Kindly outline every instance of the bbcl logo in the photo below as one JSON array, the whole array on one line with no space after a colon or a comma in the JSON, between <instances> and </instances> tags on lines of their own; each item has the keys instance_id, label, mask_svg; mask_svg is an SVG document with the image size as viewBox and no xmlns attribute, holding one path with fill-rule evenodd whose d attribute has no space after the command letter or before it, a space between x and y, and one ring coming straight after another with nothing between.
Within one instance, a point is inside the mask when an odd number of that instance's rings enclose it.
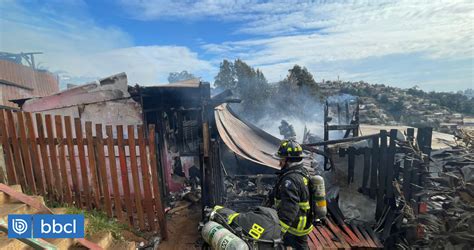
<instances>
[{"instance_id":1,"label":"bbcl logo","mask_svg":"<svg viewBox=\"0 0 474 250\"><path fill-rule=\"evenodd\" d=\"M13 214L8 216L8 237L11 238L84 238L84 215L45 215L47 214L29 215Z\"/></svg>"}]
</instances>

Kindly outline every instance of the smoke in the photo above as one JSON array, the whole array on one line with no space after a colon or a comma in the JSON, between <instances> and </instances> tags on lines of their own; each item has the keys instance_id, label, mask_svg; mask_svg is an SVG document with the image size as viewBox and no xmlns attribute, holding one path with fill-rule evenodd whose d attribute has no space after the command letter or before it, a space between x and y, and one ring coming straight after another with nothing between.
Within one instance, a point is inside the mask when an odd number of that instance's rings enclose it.
<instances>
[{"instance_id":1,"label":"smoke","mask_svg":"<svg viewBox=\"0 0 474 250\"><path fill-rule=\"evenodd\" d=\"M285 89L279 88L278 84L272 84L273 91L267 99L258 106L254 106L251 110L247 109L241 104L235 104L231 106L240 116L254 124L265 131L278 138L283 139L278 127L280 126L282 120L285 120L292 125L296 133L296 137L297 141L302 142L305 129L318 137L323 138L324 128L324 103L326 100L330 103L339 103L343 105L346 102L353 103L356 97L347 94L343 94L334 96L330 96L326 98L311 94L311 91L303 87L299 89ZM330 139L338 139L343 137L345 131L330 131ZM337 119L333 119L332 124L337 124ZM330 111L330 116L336 116ZM243 100L245 103L245 96Z\"/></svg>"},{"instance_id":2,"label":"smoke","mask_svg":"<svg viewBox=\"0 0 474 250\"><path fill-rule=\"evenodd\" d=\"M310 95L308 91L303 87L299 89L284 89L277 84L273 84L271 94L257 105L255 105L250 108L245 104L246 98L242 96L243 104L232 105L232 108L242 117L269 133L278 138L284 138L280 134L279 127L282 120L285 120L293 126L297 136L297 140L301 143L305 127L310 130L312 134L322 137L323 133L323 112L324 108L322 100L317 96Z\"/></svg>"},{"instance_id":3,"label":"smoke","mask_svg":"<svg viewBox=\"0 0 474 250\"><path fill-rule=\"evenodd\" d=\"M327 98L328 103L340 103L351 102L356 101L357 97L354 96L349 94L342 94L338 95L330 96Z\"/></svg>"}]
</instances>

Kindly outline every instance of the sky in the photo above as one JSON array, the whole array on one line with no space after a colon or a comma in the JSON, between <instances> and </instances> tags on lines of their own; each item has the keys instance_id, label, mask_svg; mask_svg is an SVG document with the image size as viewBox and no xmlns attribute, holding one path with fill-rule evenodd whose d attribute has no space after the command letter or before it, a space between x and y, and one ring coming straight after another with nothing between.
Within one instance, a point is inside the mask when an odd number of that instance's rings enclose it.
<instances>
[{"instance_id":1,"label":"sky","mask_svg":"<svg viewBox=\"0 0 474 250\"><path fill-rule=\"evenodd\" d=\"M242 0L238 1L224 0L183 1L153 0L108 0L98 1L76 0L24 1L0 0L0 51L17 52L40 51L44 53L35 58L41 67L59 75L62 83L83 83L125 71L131 84L150 85L166 83L168 73L186 70L212 83L223 59L234 60L240 58L252 66L262 70L269 82L276 82L284 78L293 65L298 64L307 67L317 81L326 80L361 81L383 84L404 88L416 86L428 91L456 91L474 87L474 0L429 1L415 0L388 1L382 0L361 1L353 0L274 1Z\"/></svg>"}]
</instances>

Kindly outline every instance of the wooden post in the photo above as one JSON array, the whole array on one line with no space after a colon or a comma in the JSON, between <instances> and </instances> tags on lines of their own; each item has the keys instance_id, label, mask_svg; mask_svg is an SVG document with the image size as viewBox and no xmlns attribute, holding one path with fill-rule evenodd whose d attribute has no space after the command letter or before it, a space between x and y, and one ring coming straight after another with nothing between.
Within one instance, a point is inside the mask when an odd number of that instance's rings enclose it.
<instances>
[{"instance_id":1,"label":"wooden post","mask_svg":"<svg viewBox=\"0 0 474 250\"><path fill-rule=\"evenodd\" d=\"M150 164L152 179L153 190L154 200L155 209L159 225L161 237L165 240L168 238L167 226L163 208L162 203L160 188L158 177L158 168L156 156L155 139L155 126L150 124L149 129L148 138L149 144Z\"/></svg>"},{"instance_id":2,"label":"wooden post","mask_svg":"<svg viewBox=\"0 0 474 250\"><path fill-rule=\"evenodd\" d=\"M357 150L353 147L349 147L348 150L348 184L352 183L354 181L354 177L355 159L355 150Z\"/></svg>"},{"instance_id":3,"label":"wooden post","mask_svg":"<svg viewBox=\"0 0 474 250\"><path fill-rule=\"evenodd\" d=\"M378 167L379 171L378 179L379 183L377 193L376 216L377 221L381 216L383 211L385 202L384 201L386 182L387 147L387 131L385 130L381 130L380 133L380 159Z\"/></svg>"},{"instance_id":4,"label":"wooden post","mask_svg":"<svg viewBox=\"0 0 474 250\"><path fill-rule=\"evenodd\" d=\"M369 193L368 190L368 184L370 173L370 159L371 155L370 152L370 148L366 147L365 149L364 147L364 163L363 176L362 187L361 189L362 193L367 195Z\"/></svg>"},{"instance_id":5,"label":"wooden post","mask_svg":"<svg viewBox=\"0 0 474 250\"><path fill-rule=\"evenodd\" d=\"M341 111L341 107L339 102L337 102L337 110L338 122L339 126L341 123L341 119L342 121L341 116L342 116Z\"/></svg>"},{"instance_id":6,"label":"wooden post","mask_svg":"<svg viewBox=\"0 0 474 250\"><path fill-rule=\"evenodd\" d=\"M370 196L373 200L376 196L376 194L378 186L378 169L380 152L379 149L379 137L374 137L372 140L372 151L371 160L372 158L371 165L371 169L370 174L371 172L370 185Z\"/></svg>"},{"instance_id":7,"label":"wooden post","mask_svg":"<svg viewBox=\"0 0 474 250\"><path fill-rule=\"evenodd\" d=\"M328 141L329 140L328 119L328 108L329 104L327 100L326 100L324 108L324 141ZM327 168L328 160L325 156L324 159L324 163L323 167L326 171ZM328 146L326 145L324 145L324 153L328 154Z\"/></svg>"},{"instance_id":8,"label":"wooden post","mask_svg":"<svg viewBox=\"0 0 474 250\"><path fill-rule=\"evenodd\" d=\"M349 124L351 124L351 120L352 120L350 113L349 107L349 103L346 99L345 104L345 108L346 122L344 123Z\"/></svg>"},{"instance_id":9,"label":"wooden post","mask_svg":"<svg viewBox=\"0 0 474 250\"><path fill-rule=\"evenodd\" d=\"M390 138L388 151L387 156L387 169L386 167L387 173L386 189L387 199L392 200L394 197L393 185L392 183L395 178L394 179L395 164L396 142L398 130L397 129L393 129L391 130L390 131ZM394 203L391 204L394 205Z\"/></svg>"},{"instance_id":10,"label":"wooden post","mask_svg":"<svg viewBox=\"0 0 474 250\"><path fill-rule=\"evenodd\" d=\"M360 122L359 117L359 113L360 109L359 104L359 99L357 99L356 108L355 113L354 122L357 126L353 131L353 135L354 137L358 137L359 135Z\"/></svg>"}]
</instances>

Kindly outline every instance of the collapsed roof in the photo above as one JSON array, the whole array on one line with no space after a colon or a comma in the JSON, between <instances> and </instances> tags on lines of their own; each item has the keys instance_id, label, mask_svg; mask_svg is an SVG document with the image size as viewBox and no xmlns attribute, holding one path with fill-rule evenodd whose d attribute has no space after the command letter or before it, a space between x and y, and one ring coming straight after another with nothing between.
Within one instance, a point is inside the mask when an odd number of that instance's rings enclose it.
<instances>
[{"instance_id":1,"label":"collapsed roof","mask_svg":"<svg viewBox=\"0 0 474 250\"><path fill-rule=\"evenodd\" d=\"M229 149L239 156L245 159L261 165L267 166L275 169L279 169L278 164L278 160L272 156L277 151L280 140L255 126L241 119L231 110L227 104L222 104L215 108L215 118L218 131L223 141Z\"/></svg>"}]
</instances>

